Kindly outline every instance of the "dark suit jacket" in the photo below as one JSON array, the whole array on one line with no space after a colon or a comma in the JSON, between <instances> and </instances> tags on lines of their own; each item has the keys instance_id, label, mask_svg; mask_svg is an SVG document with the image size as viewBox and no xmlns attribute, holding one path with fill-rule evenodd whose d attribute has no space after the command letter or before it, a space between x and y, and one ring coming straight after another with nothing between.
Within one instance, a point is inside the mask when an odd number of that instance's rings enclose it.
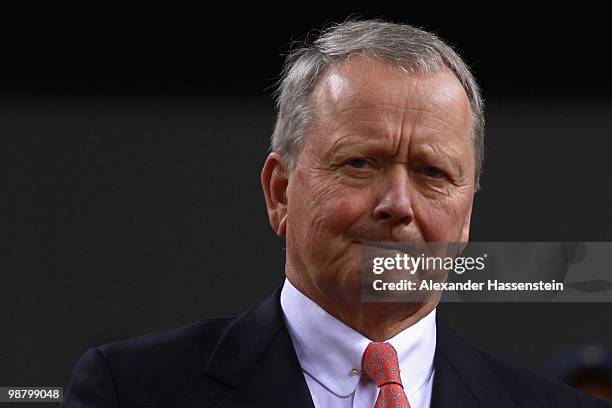
<instances>
[{"instance_id":1,"label":"dark suit jacket","mask_svg":"<svg viewBox=\"0 0 612 408\"><path fill-rule=\"evenodd\" d=\"M199 407L313 407L311 396L284 321L279 297L280 288L268 299L236 318L225 318L201 321L175 329L91 348L81 358L75 367L61 407L67 408L78 407L162 407L166 408ZM501 361L470 346L438 319L437 324L437 347L435 357L435 371L431 407L490 407L499 408L522 407L606 407L611 405L596 401L558 382Z\"/></svg>"}]
</instances>

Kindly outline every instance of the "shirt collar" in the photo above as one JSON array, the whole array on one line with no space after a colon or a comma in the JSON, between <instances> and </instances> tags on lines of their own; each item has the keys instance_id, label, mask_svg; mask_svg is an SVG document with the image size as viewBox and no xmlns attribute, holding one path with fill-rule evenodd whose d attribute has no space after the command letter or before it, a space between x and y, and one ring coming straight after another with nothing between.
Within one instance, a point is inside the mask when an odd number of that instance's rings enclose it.
<instances>
[{"instance_id":1,"label":"shirt collar","mask_svg":"<svg viewBox=\"0 0 612 408\"><path fill-rule=\"evenodd\" d=\"M340 397L347 397L354 392L361 376L350 372L352 368L360 369L363 354L370 340L331 315L317 304L294 287L286 278L280 296L280 299L286 323L302 368L306 372L331 392ZM408 396L417 391L433 374L433 362L436 344L435 309L416 323L387 341L392 344L398 353L402 381L405 391ZM320 351L325 348L325 353Z\"/></svg>"}]
</instances>

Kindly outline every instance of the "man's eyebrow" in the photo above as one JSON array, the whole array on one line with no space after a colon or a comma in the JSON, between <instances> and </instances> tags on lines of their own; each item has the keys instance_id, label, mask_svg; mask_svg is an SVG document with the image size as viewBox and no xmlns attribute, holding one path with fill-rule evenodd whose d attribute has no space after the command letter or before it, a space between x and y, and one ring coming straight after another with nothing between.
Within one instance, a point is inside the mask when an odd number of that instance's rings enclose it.
<instances>
[{"instance_id":1,"label":"man's eyebrow","mask_svg":"<svg viewBox=\"0 0 612 408\"><path fill-rule=\"evenodd\" d=\"M421 156L434 161L441 161L450 165L455 170L462 174L463 172L463 162L460 160L461 154L452 144L438 142L434 143L424 143L418 146L415 152L417 157Z\"/></svg>"},{"instance_id":2,"label":"man's eyebrow","mask_svg":"<svg viewBox=\"0 0 612 408\"><path fill-rule=\"evenodd\" d=\"M389 146L381 141L371 138L366 134L354 133L350 133L336 140L329 151L330 157L346 150L353 149L367 150L377 154L381 154L389 151Z\"/></svg>"},{"instance_id":3,"label":"man's eyebrow","mask_svg":"<svg viewBox=\"0 0 612 408\"><path fill-rule=\"evenodd\" d=\"M385 137L381 137L381 135L390 134L393 130L387 122L382 122L378 119L369 119L359 118L349 123L343 123L331 132L340 135L329 150L333 152L342 148L351 147L354 145L376 147L382 148L388 144L389 140Z\"/></svg>"},{"instance_id":4,"label":"man's eyebrow","mask_svg":"<svg viewBox=\"0 0 612 408\"><path fill-rule=\"evenodd\" d=\"M436 142L430 142L415 146L411 155L414 160L429 160L434 163L447 164L453 170L463 175L463 164L460 158L461 154L455 147L446 143ZM393 152L389 145L383 143L379 140L368 139L367 135L348 134L335 142L329 152L329 157L341 154L348 151L355 150L369 154L376 155L392 156Z\"/></svg>"}]
</instances>

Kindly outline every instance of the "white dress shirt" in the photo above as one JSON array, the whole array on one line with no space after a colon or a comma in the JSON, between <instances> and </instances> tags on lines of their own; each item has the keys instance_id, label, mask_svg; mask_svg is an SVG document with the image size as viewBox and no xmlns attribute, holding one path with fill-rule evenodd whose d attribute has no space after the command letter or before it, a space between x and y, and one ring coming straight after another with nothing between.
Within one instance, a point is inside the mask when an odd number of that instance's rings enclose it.
<instances>
[{"instance_id":1,"label":"white dress shirt","mask_svg":"<svg viewBox=\"0 0 612 408\"><path fill-rule=\"evenodd\" d=\"M373 408L378 394L378 387L365 375L351 373L352 368L361 369L362 356L370 340L331 315L297 289L286 279L282 288L280 301L288 329L314 403L316 408ZM401 380L411 408L428 408L430 404L434 371L433 362L436 345L435 309L415 324L387 340L397 351L401 374Z\"/></svg>"}]
</instances>

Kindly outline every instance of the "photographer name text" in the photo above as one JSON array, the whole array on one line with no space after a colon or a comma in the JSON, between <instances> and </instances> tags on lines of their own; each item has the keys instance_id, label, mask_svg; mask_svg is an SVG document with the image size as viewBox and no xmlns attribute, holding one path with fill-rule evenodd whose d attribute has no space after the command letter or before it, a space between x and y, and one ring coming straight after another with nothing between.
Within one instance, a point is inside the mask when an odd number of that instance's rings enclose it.
<instances>
[{"instance_id":1,"label":"photographer name text","mask_svg":"<svg viewBox=\"0 0 612 408\"><path fill-rule=\"evenodd\" d=\"M503 282L496 280L488 280L485 282L479 282L468 280L464 282L440 282L432 280L423 280L418 283L413 281L405 280L401 280L394 282L386 282L379 279L372 282L373 289L377 291L442 291L446 290L453 291L481 291L485 290L492 291L564 291L564 285L562 282L550 281L528 282Z\"/></svg>"}]
</instances>

